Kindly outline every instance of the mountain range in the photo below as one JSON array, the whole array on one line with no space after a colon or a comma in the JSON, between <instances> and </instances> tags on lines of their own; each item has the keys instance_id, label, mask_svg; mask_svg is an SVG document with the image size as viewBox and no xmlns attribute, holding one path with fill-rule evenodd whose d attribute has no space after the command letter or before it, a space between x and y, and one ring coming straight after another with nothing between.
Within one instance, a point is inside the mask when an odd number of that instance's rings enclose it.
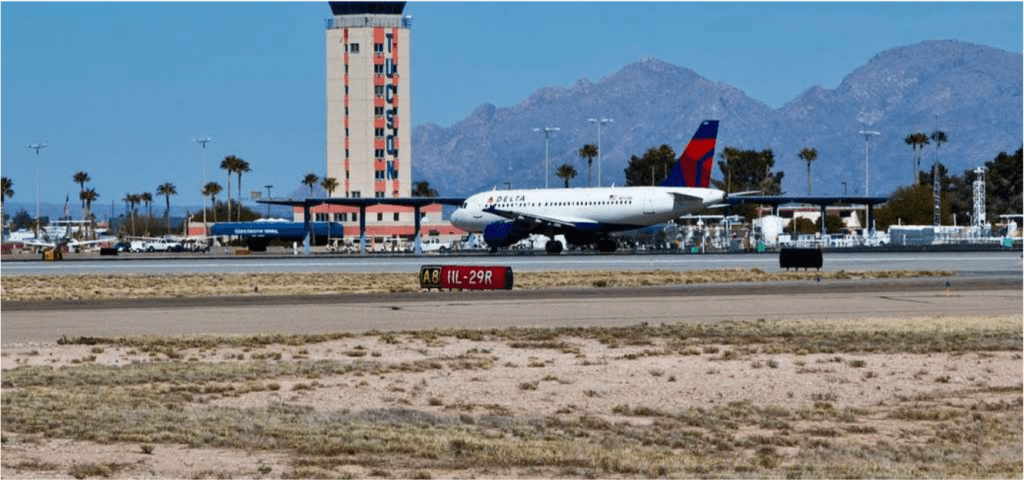
<instances>
[{"instance_id":1,"label":"mountain range","mask_svg":"<svg viewBox=\"0 0 1024 480\"><path fill-rule=\"evenodd\" d=\"M511 108L482 104L464 119L447 128L428 123L413 128L413 179L427 181L443 196L461 196L508 184L515 188L544 187L544 135L533 130L539 127L560 127L549 137L550 186L562 185L553 173L560 164L572 163L579 173L572 186L587 186L587 163L577 155L581 146L597 142L597 126L587 118L606 117L614 120L602 129L602 184L624 184L624 172L631 155L641 156L648 148L668 144L679 153L703 119L721 119L716 160L725 146L743 149L772 149L776 160L775 171L785 171L783 189L794 196L807 193L807 165L797 154L802 147L816 148L819 157L812 165L813 194L864 194L865 137L857 132L868 130L880 132L869 144L869 193L885 195L913 180L913 149L903 141L913 132L943 130L950 140L939 148L938 159L954 174L983 165L1002 151L1014 151L1022 145L1022 87L1024 79L1022 54L951 40L934 40L884 51L847 75L834 90L814 85L780 108L771 108L727 83L708 80L694 71L653 58L641 59L594 83L583 77L570 87L544 87ZM922 169L929 169L935 154L934 144L925 147ZM596 186L597 158L592 169ZM712 176L722 178L717 166ZM764 75L785 75L780 71Z\"/></svg>"}]
</instances>

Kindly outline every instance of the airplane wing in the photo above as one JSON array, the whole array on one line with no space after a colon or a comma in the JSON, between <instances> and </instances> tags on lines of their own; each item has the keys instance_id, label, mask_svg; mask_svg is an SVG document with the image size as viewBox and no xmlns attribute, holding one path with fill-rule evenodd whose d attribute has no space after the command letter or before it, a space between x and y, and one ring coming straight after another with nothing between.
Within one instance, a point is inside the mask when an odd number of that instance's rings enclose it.
<instances>
[{"instance_id":1,"label":"airplane wing","mask_svg":"<svg viewBox=\"0 0 1024 480\"><path fill-rule=\"evenodd\" d=\"M93 240L83 241L72 240L68 244L68 246L73 247L77 247L96 244L110 242L116 242L118 237L106 237Z\"/></svg>"},{"instance_id":2,"label":"airplane wing","mask_svg":"<svg viewBox=\"0 0 1024 480\"><path fill-rule=\"evenodd\" d=\"M500 216L521 223L532 223L538 226L549 227L549 226L574 229L587 231L592 229L598 225L598 223L590 219L579 217L557 216L548 216L522 212L509 209L499 209L493 207L484 209L484 212Z\"/></svg>"},{"instance_id":3,"label":"airplane wing","mask_svg":"<svg viewBox=\"0 0 1024 480\"><path fill-rule=\"evenodd\" d=\"M37 239L26 239L22 240L9 240L13 243L18 243L29 246L38 247L55 248L56 244L53 242L47 242Z\"/></svg>"}]
</instances>

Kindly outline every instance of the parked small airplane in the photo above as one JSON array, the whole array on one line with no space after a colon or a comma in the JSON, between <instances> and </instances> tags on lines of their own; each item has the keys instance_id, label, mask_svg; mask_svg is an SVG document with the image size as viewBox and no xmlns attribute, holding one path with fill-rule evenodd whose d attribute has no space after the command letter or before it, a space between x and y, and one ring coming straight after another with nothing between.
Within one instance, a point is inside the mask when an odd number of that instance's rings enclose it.
<instances>
[{"instance_id":1,"label":"parked small airplane","mask_svg":"<svg viewBox=\"0 0 1024 480\"><path fill-rule=\"evenodd\" d=\"M92 240L83 241L75 239L71 237L71 226L69 223L66 233L62 236L51 240L45 233L42 239L38 238L25 239L21 240L10 240L14 243L20 243L24 245L41 249L46 259L46 254L51 252L51 257L58 259L62 258L62 252L66 246L69 251L78 252L91 245L118 241L116 237L105 237Z\"/></svg>"},{"instance_id":2,"label":"parked small airplane","mask_svg":"<svg viewBox=\"0 0 1024 480\"><path fill-rule=\"evenodd\" d=\"M475 194L468 198L451 216L452 224L471 233L482 232L485 240L492 251L509 246L533 234L541 234L553 239L558 234L564 235L567 242L576 245L596 244L601 252L614 252L617 246L609 233L642 228L669 220L720 203L726 196L725 192L709 187L719 121L707 120L702 123L665 180L659 186L643 187L613 187L558 189L497 190ZM559 253L566 245L551 239L544 248L550 253Z\"/></svg>"}]
</instances>

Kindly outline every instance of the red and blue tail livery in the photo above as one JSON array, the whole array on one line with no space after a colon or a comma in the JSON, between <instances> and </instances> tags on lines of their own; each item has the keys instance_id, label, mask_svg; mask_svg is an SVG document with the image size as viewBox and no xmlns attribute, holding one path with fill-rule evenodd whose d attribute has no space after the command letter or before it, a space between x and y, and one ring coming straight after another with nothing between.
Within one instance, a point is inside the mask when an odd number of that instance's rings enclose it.
<instances>
[{"instance_id":1,"label":"red and blue tail livery","mask_svg":"<svg viewBox=\"0 0 1024 480\"><path fill-rule=\"evenodd\" d=\"M705 120L700 126L667 177L660 185L667 187L685 187L708 188L713 165L719 120Z\"/></svg>"}]
</instances>

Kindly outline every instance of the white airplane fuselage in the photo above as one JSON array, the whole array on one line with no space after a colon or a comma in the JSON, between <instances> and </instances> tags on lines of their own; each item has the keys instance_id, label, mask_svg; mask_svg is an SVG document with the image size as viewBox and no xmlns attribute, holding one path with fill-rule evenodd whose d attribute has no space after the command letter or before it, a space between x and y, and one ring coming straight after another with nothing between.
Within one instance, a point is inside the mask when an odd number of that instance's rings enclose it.
<instances>
[{"instance_id":1,"label":"white airplane fuselage","mask_svg":"<svg viewBox=\"0 0 1024 480\"><path fill-rule=\"evenodd\" d=\"M601 187L595 188L495 190L476 194L468 198L465 203L452 214L450 223L466 231L475 233L482 232L487 225L515 219L485 211L491 209L520 214L528 220L533 217L551 219L559 225L555 229L572 228L570 224L578 224L583 232L604 233L642 228L667 221L719 202L724 198L724 192L716 189L684 187Z\"/></svg>"}]
</instances>

